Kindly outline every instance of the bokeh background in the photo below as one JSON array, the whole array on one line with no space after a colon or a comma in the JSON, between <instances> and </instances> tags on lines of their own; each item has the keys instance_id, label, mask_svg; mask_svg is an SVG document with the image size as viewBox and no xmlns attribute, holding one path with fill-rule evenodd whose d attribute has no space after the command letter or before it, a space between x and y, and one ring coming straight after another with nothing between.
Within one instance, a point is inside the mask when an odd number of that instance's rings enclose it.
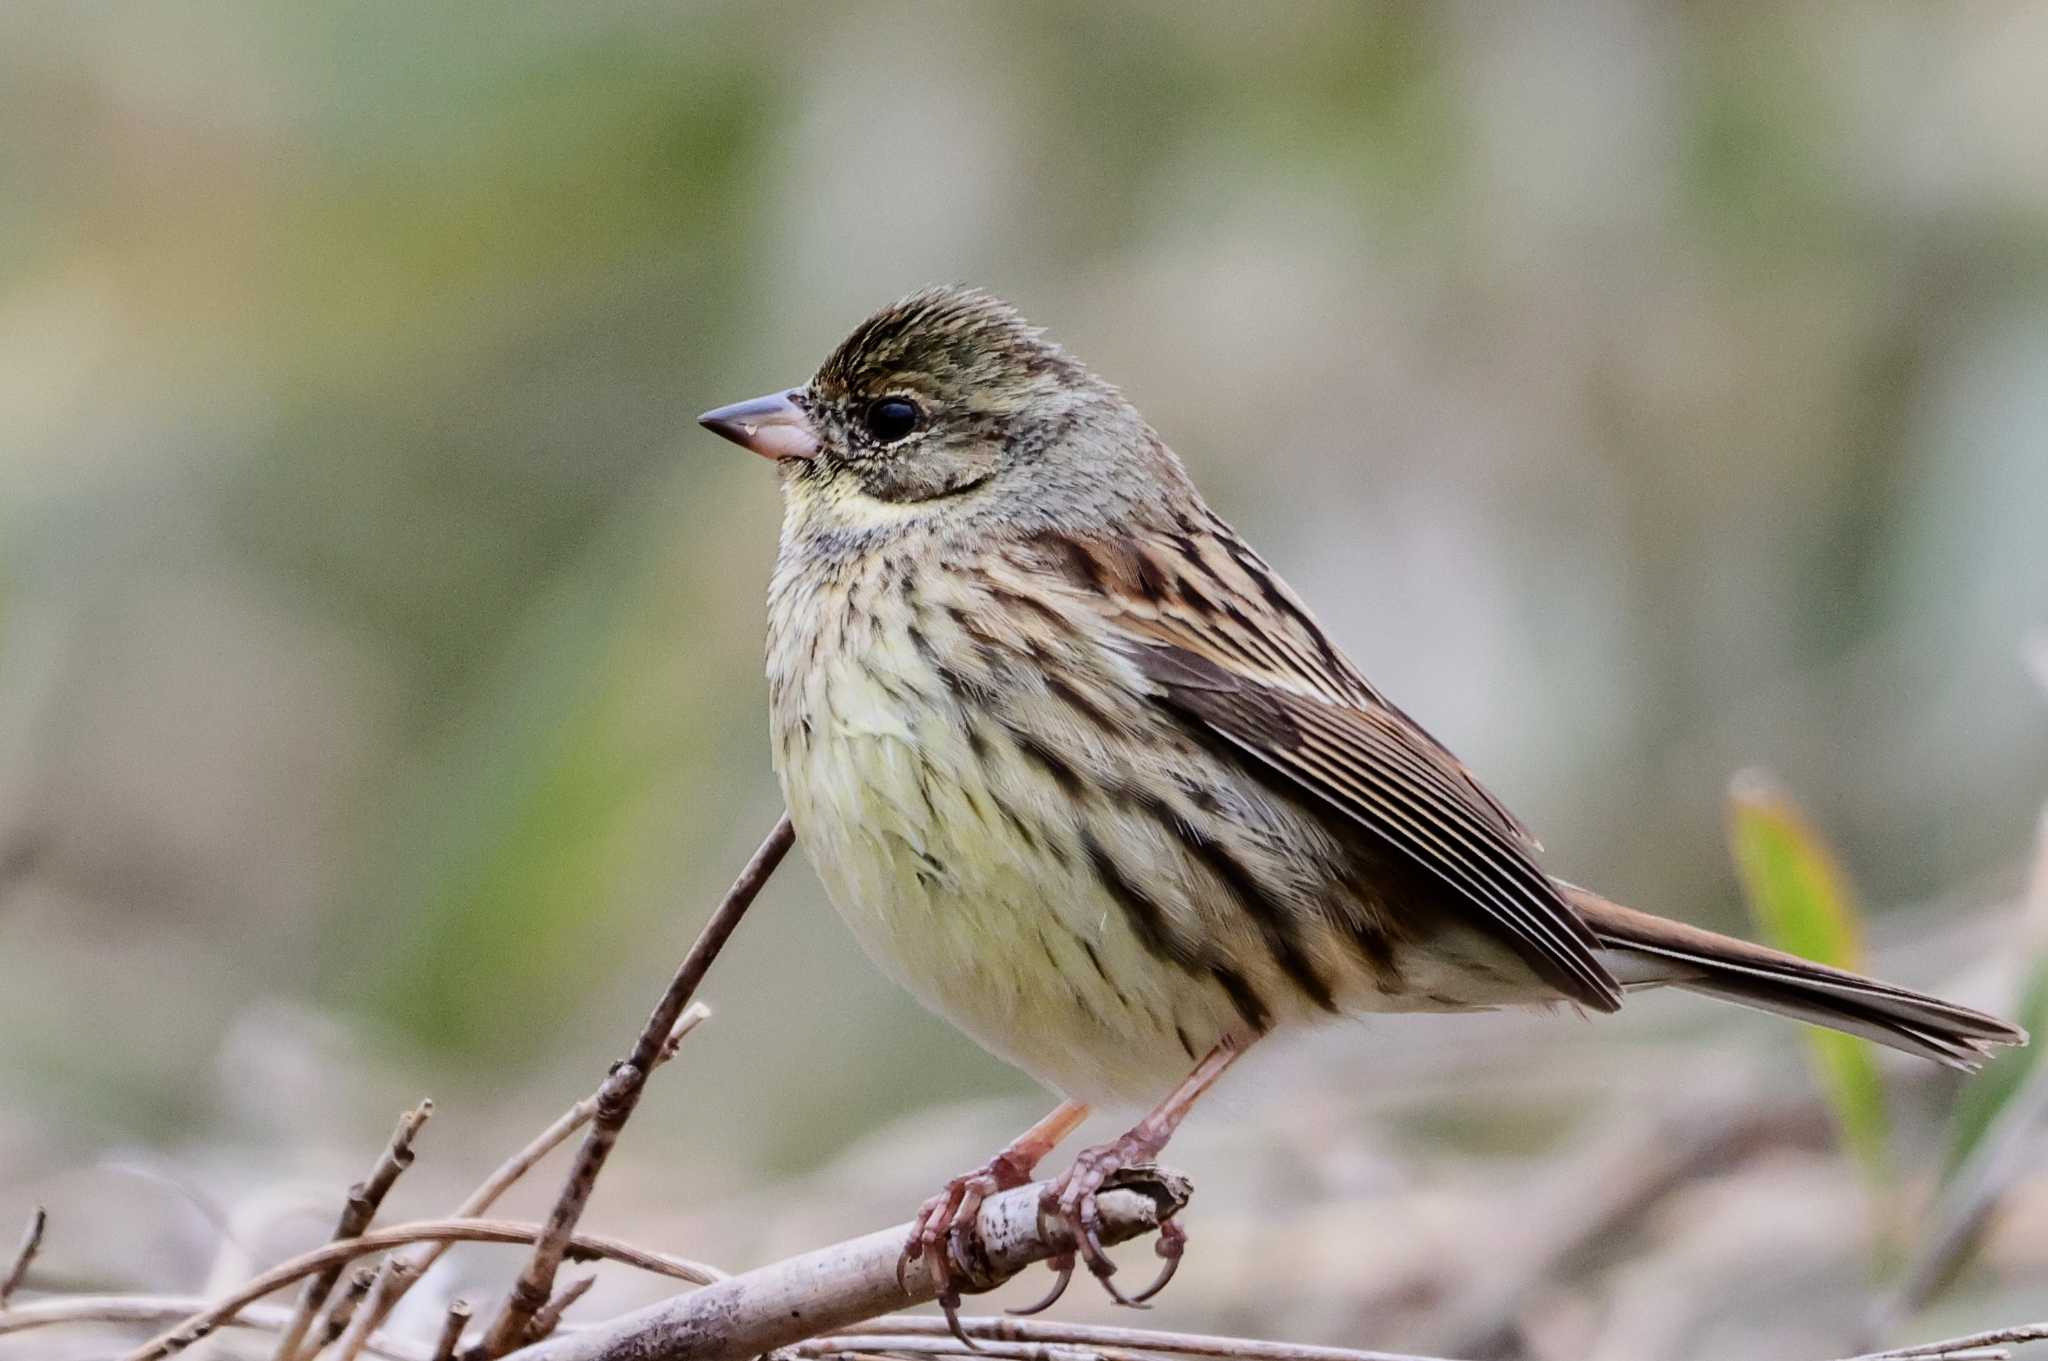
<instances>
[{"instance_id":1,"label":"bokeh background","mask_svg":"<svg viewBox=\"0 0 2048 1361\"><path fill-rule=\"evenodd\" d=\"M310 1201L284 1238L314 1236L403 1103L430 1090L441 1106L410 1194L449 1202L620 1053L714 898L776 814L758 652L779 508L770 471L694 427L696 411L799 380L863 314L929 281L975 281L1008 296L1126 391L1372 676L1462 754L1545 836L1553 868L1658 911L1742 930L1722 813L1732 771L1768 765L1841 848L1890 974L2008 1007L2013 908L2048 778L2048 710L2024 660L2048 603L2048 6L1185 6L1181 5L4 6L0 33L0 1219L48 1202L59 1226L43 1267L55 1282L192 1287ZM1808 1089L1796 1033L1676 998L1597 1031L1566 1018L1383 1022L1280 1045L1190 1133L1199 1284L1162 1301L1161 1319L1381 1346L1480 1342L1432 1331L1457 1290L1416 1266L1488 1256L1516 1198L1619 1129L1724 1083L1799 1105ZM766 894L706 991L719 1013L649 1097L595 1218L729 1267L897 1219L1040 1099L870 971L796 859ZM1858 1184L1820 1127L1781 1147L1747 1200L1659 1209L1667 1236L1503 1313L1489 1345L1502 1354L1728 1346L1729 1312L1674 1304L1627 1275L1711 1219L1727 1256L1787 1295L1747 1321L1786 1348L1841 1344L1871 1285L1856 1244L1787 1228L1860 1215ZM1901 1069L1902 1196L1921 1184L1954 1083ZM2048 1245L2017 1243L1978 1285L2048 1314Z\"/></svg>"}]
</instances>

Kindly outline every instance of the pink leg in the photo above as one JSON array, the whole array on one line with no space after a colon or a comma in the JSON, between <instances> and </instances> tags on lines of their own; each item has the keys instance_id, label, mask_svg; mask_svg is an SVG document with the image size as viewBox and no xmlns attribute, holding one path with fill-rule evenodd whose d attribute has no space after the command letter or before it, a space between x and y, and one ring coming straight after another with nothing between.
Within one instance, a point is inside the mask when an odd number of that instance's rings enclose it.
<instances>
[{"instance_id":1,"label":"pink leg","mask_svg":"<svg viewBox=\"0 0 2048 1361\"><path fill-rule=\"evenodd\" d=\"M1096 1194L1114 1172L1155 1159L1191 1108L1250 1043L1227 1039L1217 1044L1168 1098L1115 1141L1084 1150L1067 1172L1046 1188L1040 1214L1056 1217L1068 1227L1080 1255L1116 1302L1137 1308L1166 1286L1176 1269L1186 1241L1185 1231L1172 1220L1161 1225L1156 1250L1167 1262L1158 1279L1135 1296L1124 1296L1109 1280L1116 1269L1102 1248ZM1051 1306L1065 1290L1075 1262L1070 1253L1052 1263L1060 1274L1050 1295L1018 1314L1036 1313Z\"/></svg>"},{"instance_id":2,"label":"pink leg","mask_svg":"<svg viewBox=\"0 0 2048 1361\"><path fill-rule=\"evenodd\" d=\"M924 1202L898 1263L898 1285L903 1284L909 1263L924 1257L940 1303L958 1336L972 1348L956 1321L960 1297L953 1280L951 1259L961 1259L965 1236L973 1233L981 1205L989 1194L1027 1184L1036 1166L1090 1113L1087 1104L1067 1100L1015 1139L983 1166L949 1180L944 1191Z\"/></svg>"}]
</instances>

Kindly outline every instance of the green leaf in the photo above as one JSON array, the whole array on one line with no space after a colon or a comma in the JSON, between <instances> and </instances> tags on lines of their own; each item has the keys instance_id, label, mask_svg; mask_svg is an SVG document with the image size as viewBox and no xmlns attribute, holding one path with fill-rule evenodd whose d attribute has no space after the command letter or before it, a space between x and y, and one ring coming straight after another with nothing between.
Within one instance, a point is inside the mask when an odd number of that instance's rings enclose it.
<instances>
[{"instance_id":1,"label":"green leaf","mask_svg":"<svg viewBox=\"0 0 2048 1361\"><path fill-rule=\"evenodd\" d=\"M1959 1170L2038 1063L2045 1046L2036 1043L2001 1051L1959 1094L1940 1177L1945 1184ZM2048 1033L2048 954L2032 961L2022 995L2017 1021L2035 1037Z\"/></svg>"},{"instance_id":2,"label":"green leaf","mask_svg":"<svg viewBox=\"0 0 2048 1361\"><path fill-rule=\"evenodd\" d=\"M1862 954L1860 920L1849 880L1823 838L1779 785L1759 772L1743 772L1731 783L1729 808L1731 846L1752 916L1769 945L1840 969L1859 969ZM1883 1085L1868 1041L1817 1028L1809 1030L1814 1066L1841 1137L1874 1188L1890 1186L1889 1123Z\"/></svg>"}]
</instances>

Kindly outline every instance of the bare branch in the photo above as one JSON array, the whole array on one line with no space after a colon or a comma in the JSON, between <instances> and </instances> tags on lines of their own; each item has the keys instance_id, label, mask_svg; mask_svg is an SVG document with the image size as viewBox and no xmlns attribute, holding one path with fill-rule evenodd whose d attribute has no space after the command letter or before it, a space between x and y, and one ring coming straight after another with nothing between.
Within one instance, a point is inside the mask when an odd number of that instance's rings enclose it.
<instances>
[{"instance_id":1,"label":"bare branch","mask_svg":"<svg viewBox=\"0 0 2048 1361\"><path fill-rule=\"evenodd\" d=\"M23 1236L6 1276L0 1279L0 1308L4 1308L25 1277L29 1267L40 1248L47 1223L47 1211L43 1206L36 1206L24 1230Z\"/></svg>"},{"instance_id":2,"label":"bare branch","mask_svg":"<svg viewBox=\"0 0 2048 1361\"><path fill-rule=\"evenodd\" d=\"M1075 1347L1106 1357L1140 1352L1180 1356L1229 1358L1233 1361L1432 1361L1428 1358L1378 1351L1264 1341L1223 1336L1166 1332L1116 1326L1067 1324L1051 1320L962 1316L961 1327L974 1341L992 1346ZM800 1344L797 1350L812 1352L849 1349L928 1352L944 1348L961 1349L943 1319L918 1315L892 1315Z\"/></svg>"},{"instance_id":3,"label":"bare branch","mask_svg":"<svg viewBox=\"0 0 2048 1361\"><path fill-rule=\"evenodd\" d=\"M794 841L793 825L785 812L707 921L640 1034L629 1056L615 1067L600 1088L591 1125L535 1249L478 1349L485 1358L500 1357L527 1341L534 1315L549 1300L566 1245L621 1130L639 1101L647 1079L680 1016L751 903L774 872Z\"/></svg>"},{"instance_id":4,"label":"bare branch","mask_svg":"<svg viewBox=\"0 0 2048 1361\"><path fill-rule=\"evenodd\" d=\"M42 1300L0 1311L0 1336L51 1326L77 1324L140 1325L157 1326L176 1323L210 1307L213 1301L200 1296L79 1295ZM281 1332L293 1319L293 1310L283 1305L250 1304L220 1326L275 1332ZM372 1337L365 1347L366 1354L394 1361L428 1361L424 1350L390 1338Z\"/></svg>"},{"instance_id":5,"label":"bare branch","mask_svg":"<svg viewBox=\"0 0 2048 1361\"><path fill-rule=\"evenodd\" d=\"M471 1317L471 1308L466 1300L459 1298L449 1303L442 1330L430 1361L452 1361L460 1344L461 1336Z\"/></svg>"},{"instance_id":6,"label":"bare branch","mask_svg":"<svg viewBox=\"0 0 2048 1361\"><path fill-rule=\"evenodd\" d=\"M402 1115L392 1135L368 1177L350 1188L331 1239L336 1240L355 1238L368 1228L395 1180L413 1161L412 1143L432 1113L432 1101L423 1099L416 1107ZM308 1280L301 1293L293 1320L280 1338L273 1354L274 1361L296 1361L312 1322L340 1278L346 1258Z\"/></svg>"},{"instance_id":7,"label":"bare branch","mask_svg":"<svg viewBox=\"0 0 2048 1361\"><path fill-rule=\"evenodd\" d=\"M126 1361L155 1361L181 1351L239 1313L246 1305L313 1273L343 1269L356 1258L421 1241L466 1241L504 1243L534 1243L545 1230L541 1225L509 1221L472 1219L418 1221L392 1226L328 1244L273 1267L128 1354ZM571 1260L607 1259L671 1278L703 1285L722 1278L722 1274L695 1262L642 1249L616 1239L578 1233L571 1238L564 1255Z\"/></svg>"},{"instance_id":8,"label":"bare branch","mask_svg":"<svg viewBox=\"0 0 2048 1361\"><path fill-rule=\"evenodd\" d=\"M516 1353L520 1361L738 1361L899 1308L932 1300L935 1291L926 1271L911 1272L907 1291L897 1283L896 1266L911 1226L905 1223L723 1280L690 1295L670 1299L603 1324L537 1343ZM979 1288L991 1288L1030 1265L1074 1248L1064 1224L1039 1221L1040 1183L992 1196L983 1206L978 1220L980 1249L963 1273ZM1104 1241L1115 1244L1151 1231L1184 1206L1192 1189L1185 1178L1164 1168L1135 1168L1115 1177L1100 1198Z\"/></svg>"},{"instance_id":9,"label":"bare branch","mask_svg":"<svg viewBox=\"0 0 2048 1361\"><path fill-rule=\"evenodd\" d=\"M1937 1342L1859 1355L1845 1361L1999 1361L2010 1356L2010 1345L2048 1340L2048 1322L2036 1322L1996 1329Z\"/></svg>"},{"instance_id":10,"label":"bare branch","mask_svg":"<svg viewBox=\"0 0 2048 1361\"><path fill-rule=\"evenodd\" d=\"M323 1316L310 1331L311 1339L304 1350L304 1355L310 1357L342 1336L351 1325L361 1304L378 1277L377 1267L367 1264L355 1266L349 1273L346 1285L333 1296Z\"/></svg>"},{"instance_id":11,"label":"bare branch","mask_svg":"<svg viewBox=\"0 0 2048 1361\"><path fill-rule=\"evenodd\" d=\"M856 1339L860 1350L850 1350L846 1336L809 1340L780 1350L776 1355L812 1358L868 1358L882 1356L980 1356L1002 1361L1144 1361L1145 1353L1110 1347L1081 1347L1033 1342L976 1341L971 1353L956 1338L909 1334L872 1334Z\"/></svg>"},{"instance_id":12,"label":"bare branch","mask_svg":"<svg viewBox=\"0 0 2048 1361\"><path fill-rule=\"evenodd\" d=\"M535 1314L531 1328L536 1339L546 1338L555 1331L567 1310L594 1286L596 1279L595 1275L588 1275L580 1278L558 1292L554 1298Z\"/></svg>"},{"instance_id":13,"label":"bare branch","mask_svg":"<svg viewBox=\"0 0 2048 1361\"><path fill-rule=\"evenodd\" d=\"M493 1172L454 1211L455 1218L474 1218L482 1215L525 1174L593 1117L603 1088L578 1101ZM379 1329L405 1294L453 1245L447 1241L422 1244L410 1253L391 1255L382 1268L383 1279L365 1308L371 1316L364 1331ZM657 1068L673 1059L685 1038L713 1014L707 1003L692 1002L676 1021L655 1060Z\"/></svg>"}]
</instances>

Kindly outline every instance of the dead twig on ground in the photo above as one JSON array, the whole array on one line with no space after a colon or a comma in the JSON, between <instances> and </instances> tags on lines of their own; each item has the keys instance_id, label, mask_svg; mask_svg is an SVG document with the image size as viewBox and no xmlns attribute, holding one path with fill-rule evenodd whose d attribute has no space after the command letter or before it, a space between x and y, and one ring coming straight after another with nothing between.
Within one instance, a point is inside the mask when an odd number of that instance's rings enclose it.
<instances>
[{"instance_id":1,"label":"dead twig on ground","mask_svg":"<svg viewBox=\"0 0 2048 1361\"><path fill-rule=\"evenodd\" d=\"M936 1293L926 1271L912 1271L905 1286L897 1282L897 1265L911 1226L905 1223L763 1267L605 1323L529 1346L515 1354L523 1361L740 1361L889 1311L932 1300ZM961 1274L980 1288L991 1288L1030 1265L1074 1248L1064 1225L1051 1221L1041 1224L1038 1209L1043 1183L991 1196L979 1216L979 1249ZM1118 1176L1100 1196L1104 1243L1122 1242L1152 1231L1185 1206L1192 1188L1180 1174L1148 1166Z\"/></svg>"},{"instance_id":2,"label":"dead twig on ground","mask_svg":"<svg viewBox=\"0 0 2048 1361\"><path fill-rule=\"evenodd\" d=\"M1230 1359L1234 1361L1433 1361L1405 1354L1102 1325L1067 1324L1058 1321L1000 1316L961 1316L961 1328L977 1342L993 1346L1070 1347L1101 1355L1142 1353ZM808 1354L851 1349L925 1352L961 1350L944 1319L919 1315L889 1315L809 1340L795 1348Z\"/></svg>"},{"instance_id":3,"label":"dead twig on ground","mask_svg":"<svg viewBox=\"0 0 2048 1361\"><path fill-rule=\"evenodd\" d=\"M794 842L793 824L785 811L707 921L625 1060L614 1067L599 1091L589 1130L532 1254L477 1350L486 1359L502 1356L528 1341L534 1316L549 1301L563 1253L618 1135L640 1099L647 1079L671 1033L705 975L758 893L771 877Z\"/></svg>"},{"instance_id":4,"label":"dead twig on ground","mask_svg":"<svg viewBox=\"0 0 2048 1361\"><path fill-rule=\"evenodd\" d=\"M40 1248L47 1225L47 1210L38 1205L31 1215L5 1278L0 1278L0 1309L4 1309L13 1293L25 1278L29 1267Z\"/></svg>"},{"instance_id":5,"label":"dead twig on ground","mask_svg":"<svg viewBox=\"0 0 2048 1361\"><path fill-rule=\"evenodd\" d=\"M177 1323L213 1306L214 1301L204 1296L150 1295L78 1295L42 1300L0 1311L0 1336L51 1326L89 1324L157 1326ZM219 1325L259 1331L280 1332L293 1320L293 1308L284 1305L250 1304ZM365 1353L391 1361L428 1361L425 1350L387 1337L374 1337L367 1342Z\"/></svg>"},{"instance_id":6,"label":"dead twig on ground","mask_svg":"<svg viewBox=\"0 0 2048 1361\"><path fill-rule=\"evenodd\" d=\"M2011 1356L2010 1346L2048 1339L2048 1322L2036 1322L2005 1327L1936 1342L1859 1355L1844 1361L2000 1361Z\"/></svg>"},{"instance_id":7,"label":"dead twig on ground","mask_svg":"<svg viewBox=\"0 0 2048 1361\"><path fill-rule=\"evenodd\" d=\"M402 1116L368 1177L349 1188L331 1240L355 1239L369 1227L391 1186L414 1159L412 1144L432 1112L431 1100L424 1100ZM279 1339L272 1361L296 1361L313 1321L337 1283L348 1259L342 1258L307 1281L301 1293L292 1322Z\"/></svg>"},{"instance_id":8,"label":"dead twig on ground","mask_svg":"<svg viewBox=\"0 0 2048 1361\"><path fill-rule=\"evenodd\" d=\"M525 1244L536 1243L546 1229L542 1225L496 1220L435 1220L405 1223L331 1243L275 1266L129 1353L126 1361L158 1361L186 1348L234 1316L246 1305L313 1273L342 1268L357 1258L422 1241L462 1241ZM721 1279L722 1274L689 1260L648 1251L617 1240L594 1235L576 1234L566 1244L565 1257L575 1260L606 1259L696 1285Z\"/></svg>"},{"instance_id":9,"label":"dead twig on ground","mask_svg":"<svg viewBox=\"0 0 2048 1361\"><path fill-rule=\"evenodd\" d=\"M573 1105L477 1186L453 1213L454 1218L478 1218L533 1167L592 1119L603 1093L602 1087ZM409 1253L392 1253L380 1269L379 1280L357 1321L364 1336L380 1328L407 1291L453 1246L451 1241L424 1243ZM685 1038L711 1015L711 1008L699 1000L683 1009L653 1061L657 1068L673 1059ZM344 1347L336 1361L345 1361L350 1354Z\"/></svg>"}]
</instances>

